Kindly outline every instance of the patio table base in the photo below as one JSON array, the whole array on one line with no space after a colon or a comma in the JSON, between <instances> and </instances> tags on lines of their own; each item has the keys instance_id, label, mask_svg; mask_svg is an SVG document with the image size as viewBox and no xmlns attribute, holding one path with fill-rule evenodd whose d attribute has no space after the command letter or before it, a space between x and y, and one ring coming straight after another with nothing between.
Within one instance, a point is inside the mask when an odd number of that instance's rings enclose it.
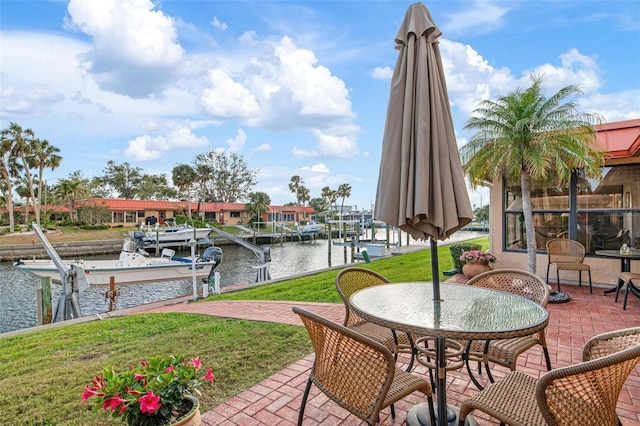
<instances>
[{"instance_id":1,"label":"patio table base","mask_svg":"<svg viewBox=\"0 0 640 426\"><path fill-rule=\"evenodd\" d=\"M429 407L427 403L422 403L414 406L407 412L406 423L409 426L437 426L431 424L429 413ZM447 426L457 426L459 410L458 407L448 406ZM468 415L465 421L465 426L478 426L478 423L472 415ZM438 418L437 403L434 408L436 411L436 421Z\"/></svg>"}]
</instances>

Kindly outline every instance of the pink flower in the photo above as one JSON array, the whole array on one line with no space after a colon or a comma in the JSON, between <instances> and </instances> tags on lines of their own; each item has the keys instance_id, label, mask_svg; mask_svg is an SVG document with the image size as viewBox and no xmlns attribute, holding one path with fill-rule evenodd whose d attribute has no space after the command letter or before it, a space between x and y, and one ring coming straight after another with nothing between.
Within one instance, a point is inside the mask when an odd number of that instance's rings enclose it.
<instances>
[{"instance_id":1,"label":"pink flower","mask_svg":"<svg viewBox=\"0 0 640 426\"><path fill-rule=\"evenodd\" d=\"M104 379L102 375L97 375L92 381L92 383L96 389L100 388L104 388Z\"/></svg>"},{"instance_id":2,"label":"pink flower","mask_svg":"<svg viewBox=\"0 0 640 426\"><path fill-rule=\"evenodd\" d=\"M143 380L146 376L138 373L134 373L134 375L133 379L137 381L139 380Z\"/></svg>"},{"instance_id":3,"label":"pink flower","mask_svg":"<svg viewBox=\"0 0 640 426\"><path fill-rule=\"evenodd\" d=\"M146 395L142 396L139 400L140 404L140 412L145 413L152 414L162 406L159 402L160 396L158 395L154 395L153 391L149 391Z\"/></svg>"},{"instance_id":4,"label":"pink flower","mask_svg":"<svg viewBox=\"0 0 640 426\"><path fill-rule=\"evenodd\" d=\"M84 392L82 394L82 401L84 404L89 397L96 395L95 388L91 388L87 385L86 384Z\"/></svg>"},{"instance_id":5,"label":"pink flower","mask_svg":"<svg viewBox=\"0 0 640 426\"><path fill-rule=\"evenodd\" d=\"M204 377L205 380L209 380L209 381L213 382L215 378L212 371L212 368L208 368L206 375Z\"/></svg>"},{"instance_id":6,"label":"pink flower","mask_svg":"<svg viewBox=\"0 0 640 426\"><path fill-rule=\"evenodd\" d=\"M175 371L175 366L172 365L170 366L165 369L165 373L169 373L173 371Z\"/></svg>"},{"instance_id":7,"label":"pink flower","mask_svg":"<svg viewBox=\"0 0 640 426\"><path fill-rule=\"evenodd\" d=\"M113 411L119 406L125 402L125 400L120 397L118 393L114 396L115 397L105 399L103 406L105 410L109 409Z\"/></svg>"},{"instance_id":8,"label":"pink flower","mask_svg":"<svg viewBox=\"0 0 640 426\"><path fill-rule=\"evenodd\" d=\"M126 393L132 395L140 395L141 393L141 392L134 389L127 385L126 388Z\"/></svg>"},{"instance_id":9,"label":"pink flower","mask_svg":"<svg viewBox=\"0 0 640 426\"><path fill-rule=\"evenodd\" d=\"M191 364L196 368L196 370L200 369L202 365L199 357L198 357L191 360Z\"/></svg>"}]
</instances>

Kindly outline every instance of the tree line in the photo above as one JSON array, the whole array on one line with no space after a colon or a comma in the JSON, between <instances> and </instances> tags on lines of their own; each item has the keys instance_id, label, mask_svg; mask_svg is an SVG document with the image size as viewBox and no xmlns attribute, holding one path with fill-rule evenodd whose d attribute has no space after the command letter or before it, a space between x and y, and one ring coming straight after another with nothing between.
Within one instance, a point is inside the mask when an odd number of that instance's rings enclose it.
<instances>
[{"instance_id":1,"label":"tree line","mask_svg":"<svg viewBox=\"0 0 640 426\"><path fill-rule=\"evenodd\" d=\"M196 155L191 164L177 164L171 171L172 186L164 174L145 174L141 168L133 166L126 162L119 164L112 160L108 161L100 176L86 177L78 170L50 185L44 176L45 169L55 170L63 160L59 148L52 145L45 139L36 138L34 130L22 128L19 124L13 122L0 132L0 190L3 196L0 208L8 210L9 232L15 232L14 194L24 199L24 223L29 223L30 212L34 213L36 223L40 225L42 212L48 217L47 207L53 205L67 205L70 223L77 221L73 207L76 201L91 198L114 198L152 200L166 200L185 199L189 202L222 202L229 203L246 202L245 208L252 216L259 218L267 211L271 201L267 193L253 191L259 170L248 167L241 155L213 150ZM317 211L326 211L341 197L342 202L351 195L351 186L343 183L336 191L326 187L322 189L321 197L311 199L308 190L299 176L293 176L289 187L297 198L293 205L310 205Z\"/></svg>"}]
</instances>

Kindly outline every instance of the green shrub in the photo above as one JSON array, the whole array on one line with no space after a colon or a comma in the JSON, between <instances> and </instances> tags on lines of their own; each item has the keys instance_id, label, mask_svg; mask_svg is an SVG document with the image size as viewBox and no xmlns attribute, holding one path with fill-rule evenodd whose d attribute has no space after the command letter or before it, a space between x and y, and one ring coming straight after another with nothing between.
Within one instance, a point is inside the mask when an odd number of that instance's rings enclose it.
<instances>
[{"instance_id":1,"label":"green shrub","mask_svg":"<svg viewBox=\"0 0 640 426\"><path fill-rule=\"evenodd\" d=\"M464 251L477 250L481 250L482 246L479 244L464 242L462 243L457 243L450 245L450 249L451 255L453 259L455 269L457 273L462 273L462 266L464 265L464 261L460 261L460 257Z\"/></svg>"},{"instance_id":2,"label":"green shrub","mask_svg":"<svg viewBox=\"0 0 640 426\"><path fill-rule=\"evenodd\" d=\"M111 227L107 224L103 224L93 225L84 224L79 226L79 229L86 230L103 230L108 229Z\"/></svg>"}]
</instances>

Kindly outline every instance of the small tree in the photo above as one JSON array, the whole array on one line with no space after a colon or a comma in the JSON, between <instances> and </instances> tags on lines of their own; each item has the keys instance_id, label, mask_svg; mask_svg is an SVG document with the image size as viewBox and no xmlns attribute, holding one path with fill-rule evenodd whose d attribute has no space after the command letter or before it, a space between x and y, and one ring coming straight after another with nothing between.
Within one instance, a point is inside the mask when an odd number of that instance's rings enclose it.
<instances>
[{"instance_id":1,"label":"small tree","mask_svg":"<svg viewBox=\"0 0 640 426\"><path fill-rule=\"evenodd\" d=\"M249 202L245 206L245 210L258 222L262 222L262 217L268 210L271 203L270 197L266 193L262 192L253 192L248 195Z\"/></svg>"},{"instance_id":2,"label":"small tree","mask_svg":"<svg viewBox=\"0 0 640 426\"><path fill-rule=\"evenodd\" d=\"M581 169L585 176L600 177L603 160L603 152L597 141L593 125L598 119L597 115L577 111L577 104L569 99L582 94L577 86L571 85L563 88L549 98L544 96L543 77L531 76L532 86L524 90L519 88L495 101L485 100L466 124L465 129L478 131L460 151L465 170L473 187L498 179L503 178L510 184L520 184L522 192L523 210L526 235L529 273L536 273L536 243L531 201L531 182L549 181L552 177L561 183L568 184L574 170Z\"/></svg>"}]
</instances>

